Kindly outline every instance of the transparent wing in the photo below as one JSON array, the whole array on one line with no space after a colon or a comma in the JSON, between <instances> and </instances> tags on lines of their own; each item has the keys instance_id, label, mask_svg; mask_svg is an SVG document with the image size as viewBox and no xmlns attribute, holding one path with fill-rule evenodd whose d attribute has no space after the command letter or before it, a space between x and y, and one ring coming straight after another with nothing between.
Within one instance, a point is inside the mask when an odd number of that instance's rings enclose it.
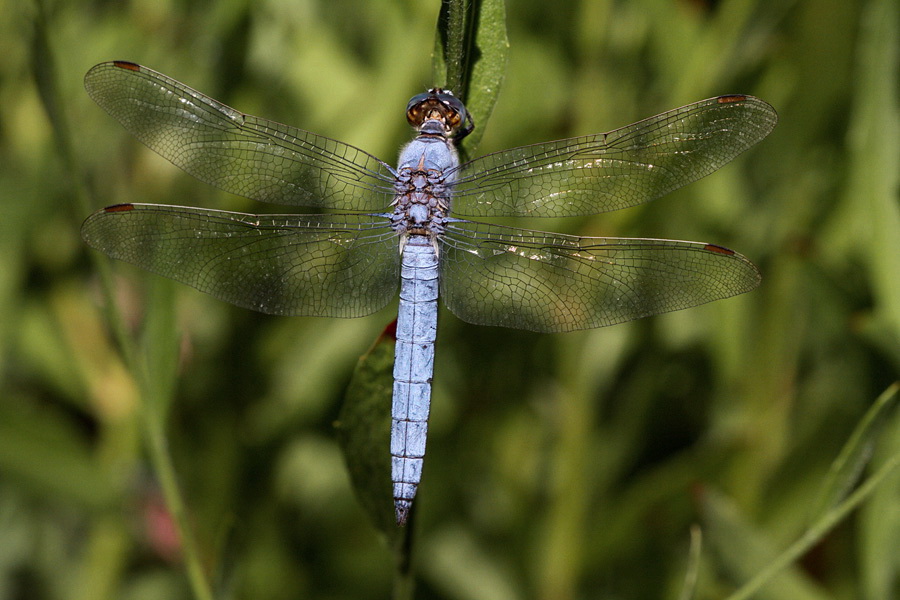
<instances>
[{"instance_id":1,"label":"transparent wing","mask_svg":"<svg viewBox=\"0 0 900 600\"><path fill-rule=\"evenodd\" d=\"M235 305L270 314L341 317L359 317L375 312L386 305L397 293L399 278L399 241L386 219L376 215L338 214L312 215L255 215L182 207L146 204L124 204L106 208L91 215L82 225L82 236L90 246L113 257L186 284Z\"/></svg>"},{"instance_id":2,"label":"transparent wing","mask_svg":"<svg viewBox=\"0 0 900 600\"><path fill-rule=\"evenodd\" d=\"M270 203L344 210L380 211L392 201L392 170L387 164L357 148L316 134L239 112L164 75L133 63L115 61L96 65L85 75L85 87L90 97L148 147L198 179L235 194Z\"/></svg>"},{"instance_id":3,"label":"transparent wing","mask_svg":"<svg viewBox=\"0 0 900 600\"><path fill-rule=\"evenodd\" d=\"M460 318L473 324L499 326L542 332L561 332L606 326L656 314L683 309L750 291L760 283L760 274L754 265L744 257L726 248L705 243L650 239L604 238L580 237L462 221L449 224L441 242L441 294L448 308Z\"/></svg>"},{"instance_id":4,"label":"transparent wing","mask_svg":"<svg viewBox=\"0 0 900 600\"><path fill-rule=\"evenodd\" d=\"M477 158L460 167L460 177L455 188L452 209L454 214L473 216L515 216L548 217L590 215L634 206L657 198L713 172L768 135L776 124L777 114L770 105L752 96L732 95L709 99L669 111L611 132L514 148Z\"/></svg>"}]
</instances>

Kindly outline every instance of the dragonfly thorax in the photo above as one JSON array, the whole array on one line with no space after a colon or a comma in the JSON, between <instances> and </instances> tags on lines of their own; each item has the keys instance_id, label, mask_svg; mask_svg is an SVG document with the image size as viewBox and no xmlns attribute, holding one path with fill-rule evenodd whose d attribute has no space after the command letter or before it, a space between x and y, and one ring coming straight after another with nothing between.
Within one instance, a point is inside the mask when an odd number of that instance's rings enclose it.
<instances>
[{"instance_id":1,"label":"dragonfly thorax","mask_svg":"<svg viewBox=\"0 0 900 600\"><path fill-rule=\"evenodd\" d=\"M391 221L393 229L402 235L428 235L433 237L442 233L450 210L452 188L456 181L456 170L459 164L458 155L451 139L441 136L426 135L419 136L404 147L400 154L394 187L395 191Z\"/></svg>"},{"instance_id":2,"label":"dragonfly thorax","mask_svg":"<svg viewBox=\"0 0 900 600\"><path fill-rule=\"evenodd\" d=\"M416 168L405 167L400 169L395 186L397 194L393 203L394 209L391 218L393 229L402 235L426 235L433 236L443 233L447 215L449 211L449 192L444 180L443 173L437 170L427 170Z\"/></svg>"}]
</instances>

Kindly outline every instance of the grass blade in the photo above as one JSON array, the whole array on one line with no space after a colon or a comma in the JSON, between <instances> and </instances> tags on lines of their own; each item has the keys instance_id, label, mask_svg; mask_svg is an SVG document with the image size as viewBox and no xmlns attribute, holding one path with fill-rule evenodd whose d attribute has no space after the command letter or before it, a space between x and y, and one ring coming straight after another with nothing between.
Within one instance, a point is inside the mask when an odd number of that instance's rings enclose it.
<instances>
[{"instance_id":1,"label":"grass blade","mask_svg":"<svg viewBox=\"0 0 900 600\"><path fill-rule=\"evenodd\" d=\"M848 495L859 479L872 454L875 443L898 400L898 390L895 384L879 397L854 430L838 457L832 464L815 507L810 516L810 521L818 520Z\"/></svg>"}]
</instances>

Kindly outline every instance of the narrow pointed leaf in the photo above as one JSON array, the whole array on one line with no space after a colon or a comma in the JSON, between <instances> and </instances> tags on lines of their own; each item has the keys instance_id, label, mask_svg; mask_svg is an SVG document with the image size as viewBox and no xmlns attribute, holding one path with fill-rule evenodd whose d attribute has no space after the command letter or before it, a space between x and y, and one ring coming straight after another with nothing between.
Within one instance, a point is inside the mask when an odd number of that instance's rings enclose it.
<instances>
[{"instance_id":1,"label":"narrow pointed leaf","mask_svg":"<svg viewBox=\"0 0 900 600\"><path fill-rule=\"evenodd\" d=\"M399 533L395 521L391 488L390 463L390 418L395 337L387 330L359 361L346 391L343 405L336 425L339 440L355 493L375 526L392 539Z\"/></svg>"},{"instance_id":2,"label":"narrow pointed leaf","mask_svg":"<svg viewBox=\"0 0 900 600\"><path fill-rule=\"evenodd\" d=\"M900 536L900 473L895 472L885 478L884 484L878 487L867 504L862 508L859 521L861 582L864 592L863 597L870 599L884 599L893 598L900 575L900 563L897 559L898 540ZM870 471L879 472L892 462L896 463L900 454L900 411L893 410L881 436L872 460ZM879 398L879 402L889 395L895 402L900 394L900 384L895 383Z\"/></svg>"},{"instance_id":3,"label":"narrow pointed leaf","mask_svg":"<svg viewBox=\"0 0 900 600\"><path fill-rule=\"evenodd\" d=\"M897 386L893 385L879 397L856 427L837 458L832 464L813 511L810 516L810 522L816 521L846 497L858 482L865 467L871 458L874 446L885 423L890 416L900 397Z\"/></svg>"},{"instance_id":4,"label":"narrow pointed leaf","mask_svg":"<svg viewBox=\"0 0 900 600\"><path fill-rule=\"evenodd\" d=\"M736 584L754 579L771 565L778 564L778 571L769 574L763 585L767 598L774 600L827 600L828 596L812 579L796 566L781 562L783 554L767 533L759 529L742 514L735 503L722 494L710 491L703 496L703 511L706 535L714 559ZM739 591L730 600L741 595Z\"/></svg>"},{"instance_id":5,"label":"narrow pointed leaf","mask_svg":"<svg viewBox=\"0 0 900 600\"><path fill-rule=\"evenodd\" d=\"M471 155L482 137L487 122L494 107L505 74L509 53L509 44L506 28L506 13L504 0L474 0L468 3L461 0L444 0L439 18L433 64L433 79L438 86L450 89L464 102L475 123L475 130L462 141L464 153Z\"/></svg>"}]
</instances>

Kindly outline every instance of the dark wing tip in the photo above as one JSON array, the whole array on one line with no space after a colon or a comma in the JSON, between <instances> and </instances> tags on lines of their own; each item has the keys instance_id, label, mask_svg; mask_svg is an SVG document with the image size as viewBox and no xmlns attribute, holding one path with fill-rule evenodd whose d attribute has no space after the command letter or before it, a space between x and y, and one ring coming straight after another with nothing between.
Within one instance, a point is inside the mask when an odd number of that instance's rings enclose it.
<instances>
[{"instance_id":1,"label":"dark wing tip","mask_svg":"<svg viewBox=\"0 0 900 600\"><path fill-rule=\"evenodd\" d=\"M757 266L747 259L733 250L716 244L704 243L702 250L728 257L733 257L739 261L743 285L731 295L735 295L748 292L756 288L762 282L762 275Z\"/></svg>"},{"instance_id":2,"label":"dark wing tip","mask_svg":"<svg viewBox=\"0 0 900 600\"><path fill-rule=\"evenodd\" d=\"M769 114L771 125L767 128L770 132L777 122L778 118L777 111L768 103L754 96L743 94L729 94L720 96L715 98L718 104L741 104L746 103L751 106L756 110Z\"/></svg>"},{"instance_id":3,"label":"dark wing tip","mask_svg":"<svg viewBox=\"0 0 900 600\"><path fill-rule=\"evenodd\" d=\"M128 203L124 203L122 204L118 204L106 207L102 210L106 213L110 213L130 211L135 209L134 204Z\"/></svg>"},{"instance_id":4,"label":"dark wing tip","mask_svg":"<svg viewBox=\"0 0 900 600\"><path fill-rule=\"evenodd\" d=\"M116 60L111 63L113 66L124 69L134 71L139 71L143 68L141 66L133 62Z\"/></svg>"},{"instance_id":5,"label":"dark wing tip","mask_svg":"<svg viewBox=\"0 0 900 600\"><path fill-rule=\"evenodd\" d=\"M734 94L730 95L725 95L717 97L718 104L724 104L740 102L746 101L748 97L745 95Z\"/></svg>"},{"instance_id":6,"label":"dark wing tip","mask_svg":"<svg viewBox=\"0 0 900 600\"><path fill-rule=\"evenodd\" d=\"M731 256L736 254L735 251L725 247L714 244L707 243L704 247L704 250Z\"/></svg>"},{"instance_id":7,"label":"dark wing tip","mask_svg":"<svg viewBox=\"0 0 900 600\"><path fill-rule=\"evenodd\" d=\"M140 72L146 69L140 65L127 61L115 60L106 62L99 63L90 68L86 73L84 77L84 84L92 98L94 97L91 91L95 84L95 79L103 76L103 72L109 71L111 69L122 69L134 72Z\"/></svg>"}]
</instances>

